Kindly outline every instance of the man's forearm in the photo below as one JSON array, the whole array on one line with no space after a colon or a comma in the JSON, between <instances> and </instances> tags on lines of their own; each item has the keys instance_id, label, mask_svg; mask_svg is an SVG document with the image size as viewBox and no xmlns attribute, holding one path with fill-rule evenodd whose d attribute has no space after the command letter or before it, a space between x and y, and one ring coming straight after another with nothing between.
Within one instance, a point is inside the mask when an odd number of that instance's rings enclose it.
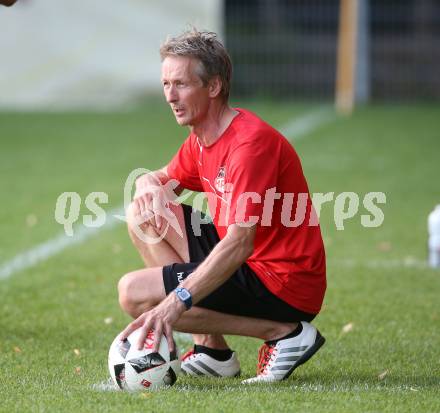
<instances>
[{"instance_id":1,"label":"man's forearm","mask_svg":"<svg viewBox=\"0 0 440 413\"><path fill-rule=\"evenodd\" d=\"M195 304L223 284L246 260L253 253L253 245L246 239L228 234L224 239L220 241L208 256L190 276L180 285L190 291L192 295L193 303Z\"/></svg>"},{"instance_id":2,"label":"man's forearm","mask_svg":"<svg viewBox=\"0 0 440 413\"><path fill-rule=\"evenodd\" d=\"M155 179L159 180L161 184L166 184L170 179L167 172L167 166L164 167L158 170L153 171L149 174L147 175L152 175L152 179L155 180Z\"/></svg>"},{"instance_id":3,"label":"man's forearm","mask_svg":"<svg viewBox=\"0 0 440 413\"><path fill-rule=\"evenodd\" d=\"M171 179L168 174L167 170L168 166L166 166L162 168L153 172L155 178L159 180L162 185L164 185ZM178 197L184 189L179 182L179 186L174 189L174 191Z\"/></svg>"}]
</instances>

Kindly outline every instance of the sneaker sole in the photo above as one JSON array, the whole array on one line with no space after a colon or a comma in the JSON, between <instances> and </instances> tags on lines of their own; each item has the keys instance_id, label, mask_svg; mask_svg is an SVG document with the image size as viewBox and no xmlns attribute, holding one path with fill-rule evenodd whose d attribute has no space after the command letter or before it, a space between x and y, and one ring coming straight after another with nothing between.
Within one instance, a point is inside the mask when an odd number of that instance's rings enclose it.
<instances>
[{"instance_id":1,"label":"sneaker sole","mask_svg":"<svg viewBox=\"0 0 440 413\"><path fill-rule=\"evenodd\" d=\"M180 373L183 375L191 377L201 377L220 378L237 378L241 376L241 368L235 375L231 376L212 376L204 374L199 375L195 374L191 374L181 368Z\"/></svg>"},{"instance_id":2,"label":"sneaker sole","mask_svg":"<svg viewBox=\"0 0 440 413\"><path fill-rule=\"evenodd\" d=\"M288 379L295 369L303 364L309 360L324 344L326 340L325 339L320 333L318 330L315 342L301 357L293 367L288 371L286 375L282 380Z\"/></svg>"}]
</instances>

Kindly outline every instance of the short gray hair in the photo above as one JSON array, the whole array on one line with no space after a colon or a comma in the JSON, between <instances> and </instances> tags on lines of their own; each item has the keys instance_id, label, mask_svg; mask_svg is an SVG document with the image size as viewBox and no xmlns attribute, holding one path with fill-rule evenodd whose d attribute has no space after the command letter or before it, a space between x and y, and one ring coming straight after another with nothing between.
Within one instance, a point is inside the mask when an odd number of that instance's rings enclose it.
<instances>
[{"instance_id":1,"label":"short gray hair","mask_svg":"<svg viewBox=\"0 0 440 413\"><path fill-rule=\"evenodd\" d=\"M219 76L222 83L221 94L225 102L229 98L232 73L232 65L231 60L225 48L214 32L202 31L193 28L176 37L169 38L164 42L160 48L160 54L162 62L167 56L182 56L196 58L201 64L201 69L199 75L205 87L213 76Z\"/></svg>"}]
</instances>

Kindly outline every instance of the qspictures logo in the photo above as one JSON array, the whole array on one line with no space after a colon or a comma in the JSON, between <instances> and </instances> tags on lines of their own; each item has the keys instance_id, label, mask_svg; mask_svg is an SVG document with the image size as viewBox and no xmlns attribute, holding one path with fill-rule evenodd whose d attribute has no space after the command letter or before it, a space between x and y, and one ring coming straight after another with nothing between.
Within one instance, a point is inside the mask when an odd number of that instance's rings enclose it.
<instances>
[{"instance_id":1,"label":"qspictures logo","mask_svg":"<svg viewBox=\"0 0 440 413\"><path fill-rule=\"evenodd\" d=\"M220 216L216 223L220 226L227 226L232 222L242 226L260 225L268 228L276 220L286 227L293 228L301 225L318 226L322 207L332 207L334 224L337 230L344 230L347 221L360 217L360 225L365 228L377 228L383 224L385 216L381 206L386 204L386 195L382 192L369 192L362 195L352 191L337 193L333 192L321 193L278 193L275 188L268 188L264 194L249 192L235 194L232 184L226 182L225 170L221 167L212 185L223 195L219 196L211 192L201 193L184 192L178 197L175 191L180 186L177 180L172 179L163 184L152 171L140 167L130 173L124 185L124 207L125 215L114 214L112 217L125 222L130 216L130 227L139 239L146 243L153 244L160 242L164 238L171 227L179 236L183 237L184 228L177 218L174 211L192 196L193 210L191 216L191 225L195 235L201 235L201 225L211 222L210 218L201 213L207 201L211 214ZM64 227L66 235L73 236L75 231L74 224L79 221L82 199L78 192L63 192L57 199L55 209L55 221ZM91 192L84 198L84 205L89 213L82 215L82 224L87 227L98 228L106 224L107 214L102 206L109 203L109 195L104 192ZM146 225L152 225L159 216L164 225L160 232L151 233L145 230ZM133 201L140 198L147 200L145 209L133 215ZM261 214L253 216L246 213L251 206L260 205ZM234 195L235 202L234 215L231 220L231 201Z\"/></svg>"}]
</instances>

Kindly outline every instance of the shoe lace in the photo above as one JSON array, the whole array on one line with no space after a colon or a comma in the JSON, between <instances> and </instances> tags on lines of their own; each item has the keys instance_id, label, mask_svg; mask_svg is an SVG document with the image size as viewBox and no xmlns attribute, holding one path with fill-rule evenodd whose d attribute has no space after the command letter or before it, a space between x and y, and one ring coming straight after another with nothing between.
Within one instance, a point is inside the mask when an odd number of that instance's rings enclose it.
<instances>
[{"instance_id":1,"label":"shoe lace","mask_svg":"<svg viewBox=\"0 0 440 413\"><path fill-rule=\"evenodd\" d=\"M264 374L265 374L265 370L268 364L271 360L272 359L272 355L275 349L275 344L270 344L265 343L261 347L259 351L257 371L257 375Z\"/></svg>"},{"instance_id":2,"label":"shoe lace","mask_svg":"<svg viewBox=\"0 0 440 413\"><path fill-rule=\"evenodd\" d=\"M181 356L181 361L184 361L189 358L194 354L194 349L191 349L189 350Z\"/></svg>"}]
</instances>

